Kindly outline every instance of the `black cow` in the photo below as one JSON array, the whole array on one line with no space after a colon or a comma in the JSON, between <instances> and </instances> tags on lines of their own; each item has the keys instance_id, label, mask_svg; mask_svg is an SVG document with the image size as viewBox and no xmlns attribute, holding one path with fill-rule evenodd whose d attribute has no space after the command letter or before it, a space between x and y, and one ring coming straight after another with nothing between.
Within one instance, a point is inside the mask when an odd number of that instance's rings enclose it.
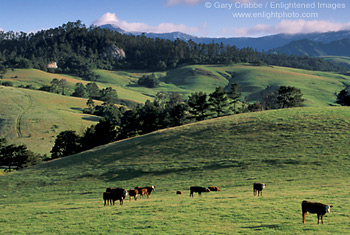
<instances>
[{"instance_id":1,"label":"black cow","mask_svg":"<svg viewBox=\"0 0 350 235\"><path fill-rule=\"evenodd\" d=\"M253 194L254 196L258 195L259 197L260 193L262 197L262 191L266 186L266 184L262 183L254 183L253 186Z\"/></svg>"},{"instance_id":2,"label":"black cow","mask_svg":"<svg viewBox=\"0 0 350 235\"><path fill-rule=\"evenodd\" d=\"M330 213L330 208L333 206L320 203L313 202L307 201L303 200L305 201L302 201L302 209L303 223L305 223L305 219L307 212L313 213L317 213L318 223L319 225L320 216L321 218L322 225L324 223L323 221L323 217L326 213Z\"/></svg>"},{"instance_id":3,"label":"black cow","mask_svg":"<svg viewBox=\"0 0 350 235\"><path fill-rule=\"evenodd\" d=\"M108 188L107 187L106 192L103 193L104 205L108 204L113 205L115 205L115 201L118 200L120 201L120 205L123 205L123 201L126 197L128 194L127 190L123 188Z\"/></svg>"},{"instance_id":4,"label":"black cow","mask_svg":"<svg viewBox=\"0 0 350 235\"><path fill-rule=\"evenodd\" d=\"M192 196L193 198L193 193L196 192L197 192L199 196L200 196L202 192L210 192L210 189L203 187L194 186L190 187L190 197Z\"/></svg>"}]
</instances>

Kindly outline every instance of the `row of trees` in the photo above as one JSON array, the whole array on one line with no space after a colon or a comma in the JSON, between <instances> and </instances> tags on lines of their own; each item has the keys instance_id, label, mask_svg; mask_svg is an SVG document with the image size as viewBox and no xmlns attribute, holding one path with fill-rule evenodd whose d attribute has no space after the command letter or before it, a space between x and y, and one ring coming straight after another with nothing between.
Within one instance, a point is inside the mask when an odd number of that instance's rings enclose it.
<instances>
[{"instance_id":1,"label":"row of trees","mask_svg":"<svg viewBox=\"0 0 350 235\"><path fill-rule=\"evenodd\" d=\"M143 35L137 36L123 34L98 27L87 27L79 21L69 22L59 27L28 34L24 33L0 31L0 76L7 68L35 68L48 71L47 64L52 61L58 62L58 69L48 69L57 72L77 75L91 81L99 79L91 70L96 69L133 69L162 70L174 68L183 64L224 64L244 62L245 63L277 65L315 70L327 70L340 71L340 68L331 63L319 58L291 56L258 52L251 48L244 48L240 49L234 46L215 43L207 44L196 43L191 41L156 39L147 38Z\"/></svg>"},{"instance_id":2,"label":"row of trees","mask_svg":"<svg viewBox=\"0 0 350 235\"><path fill-rule=\"evenodd\" d=\"M159 92L153 102L147 100L144 105L139 105L129 110L122 108L114 108L114 112L112 116L111 112L99 121L99 123L86 129L84 133L80 136L74 131L66 131L62 132L57 136L54 146L51 151L53 159L62 157L95 147L96 146L131 137L152 132L160 129L182 125L186 123L243 112L256 111L266 108L286 108L299 106L303 106L302 94L298 88L281 86L277 91L270 92L265 99L266 104L258 103L248 105L240 100L241 95L238 91L238 85L233 83L228 91L221 87L217 87L214 92L208 95L203 92L196 92L191 94L186 101L179 93L172 92L170 93ZM113 109L109 104L103 107Z\"/></svg>"}]
</instances>

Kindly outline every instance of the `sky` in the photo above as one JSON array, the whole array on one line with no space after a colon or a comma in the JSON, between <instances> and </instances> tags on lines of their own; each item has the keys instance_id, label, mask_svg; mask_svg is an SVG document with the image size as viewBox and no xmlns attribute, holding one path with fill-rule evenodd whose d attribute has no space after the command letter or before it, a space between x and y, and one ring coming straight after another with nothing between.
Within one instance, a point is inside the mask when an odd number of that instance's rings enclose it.
<instances>
[{"instance_id":1,"label":"sky","mask_svg":"<svg viewBox=\"0 0 350 235\"><path fill-rule=\"evenodd\" d=\"M350 0L223 0L219 1L213 0L61 0L57 1L43 0L0 0L0 30L9 31L35 32L40 30L58 27L68 22L74 22L80 20L87 26L93 25L113 24L127 31L135 31L160 33L177 31L201 37L257 37L282 33L290 34L350 30Z\"/></svg>"}]
</instances>

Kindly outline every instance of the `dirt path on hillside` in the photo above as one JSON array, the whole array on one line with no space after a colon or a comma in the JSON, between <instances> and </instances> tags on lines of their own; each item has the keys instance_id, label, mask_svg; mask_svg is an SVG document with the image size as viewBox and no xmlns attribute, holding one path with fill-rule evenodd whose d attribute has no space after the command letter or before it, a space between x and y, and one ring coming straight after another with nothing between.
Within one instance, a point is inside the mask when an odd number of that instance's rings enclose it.
<instances>
[{"instance_id":1,"label":"dirt path on hillside","mask_svg":"<svg viewBox=\"0 0 350 235\"><path fill-rule=\"evenodd\" d=\"M22 91L24 95L23 97L27 98L24 100L23 98L23 102L19 103L18 101L13 100L14 103L22 110L15 120L16 126L16 133L18 138L22 138L23 137L22 130L23 116L32 108L33 104L33 100L31 96Z\"/></svg>"}]
</instances>

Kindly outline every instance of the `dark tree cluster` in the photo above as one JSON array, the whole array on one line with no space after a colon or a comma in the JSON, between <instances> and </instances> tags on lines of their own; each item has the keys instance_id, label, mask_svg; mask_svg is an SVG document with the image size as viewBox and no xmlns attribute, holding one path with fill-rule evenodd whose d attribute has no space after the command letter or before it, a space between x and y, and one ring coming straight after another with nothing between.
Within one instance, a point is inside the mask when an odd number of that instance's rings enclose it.
<instances>
[{"instance_id":1,"label":"dark tree cluster","mask_svg":"<svg viewBox=\"0 0 350 235\"><path fill-rule=\"evenodd\" d=\"M266 88L263 92L262 101L260 104L261 108L266 110L269 109L279 109L297 107L302 107L303 105L304 99L302 98L303 94L302 94L300 89L290 86L280 86L279 88L270 86Z\"/></svg>"},{"instance_id":2,"label":"dark tree cluster","mask_svg":"<svg viewBox=\"0 0 350 235\"><path fill-rule=\"evenodd\" d=\"M336 96L337 96L336 100L336 104L337 103L343 106L350 106L350 93L347 88L345 88L339 92Z\"/></svg>"},{"instance_id":3,"label":"dark tree cluster","mask_svg":"<svg viewBox=\"0 0 350 235\"><path fill-rule=\"evenodd\" d=\"M41 156L32 152L32 151L28 150L26 146L25 145L21 145L7 144L6 140L4 139L0 139L0 164L1 166L5 166L7 167L7 171L11 171L13 169L19 169L30 166L35 165L41 162Z\"/></svg>"},{"instance_id":4,"label":"dark tree cluster","mask_svg":"<svg viewBox=\"0 0 350 235\"><path fill-rule=\"evenodd\" d=\"M325 70L340 71L340 68L331 63L319 58L293 56L258 52L251 48L244 48L240 49L235 46L214 43L206 44L196 43L191 40L187 42L179 39L172 41L158 38L154 39L142 35L136 36L124 34L92 26L88 28L79 21L66 23L59 27L28 34L21 32L6 32L0 31L0 76L9 68L35 68L60 73L73 74L91 81L97 80L98 76L93 73L92 69L144 69L158 71L174 68L184 64L212 64L251 63L255 65L267 64L316 70ZM53 69L46 66L52 61L57 62L58 68Z\"/></svg>"},{"instance_id":5,"label":"dark tree cluster","mask_svg":"<svg viewBox=\"0 0 350 235\"><path fill-rule=\"evenodd\" d=\"M158 78L153 74L155 73L150 74L152 75L143 75L140 79L139 77L138 84L138 85L143 86L149 88L154 88L158 87L160 82Z\"/></svg>"}]
</instances>

